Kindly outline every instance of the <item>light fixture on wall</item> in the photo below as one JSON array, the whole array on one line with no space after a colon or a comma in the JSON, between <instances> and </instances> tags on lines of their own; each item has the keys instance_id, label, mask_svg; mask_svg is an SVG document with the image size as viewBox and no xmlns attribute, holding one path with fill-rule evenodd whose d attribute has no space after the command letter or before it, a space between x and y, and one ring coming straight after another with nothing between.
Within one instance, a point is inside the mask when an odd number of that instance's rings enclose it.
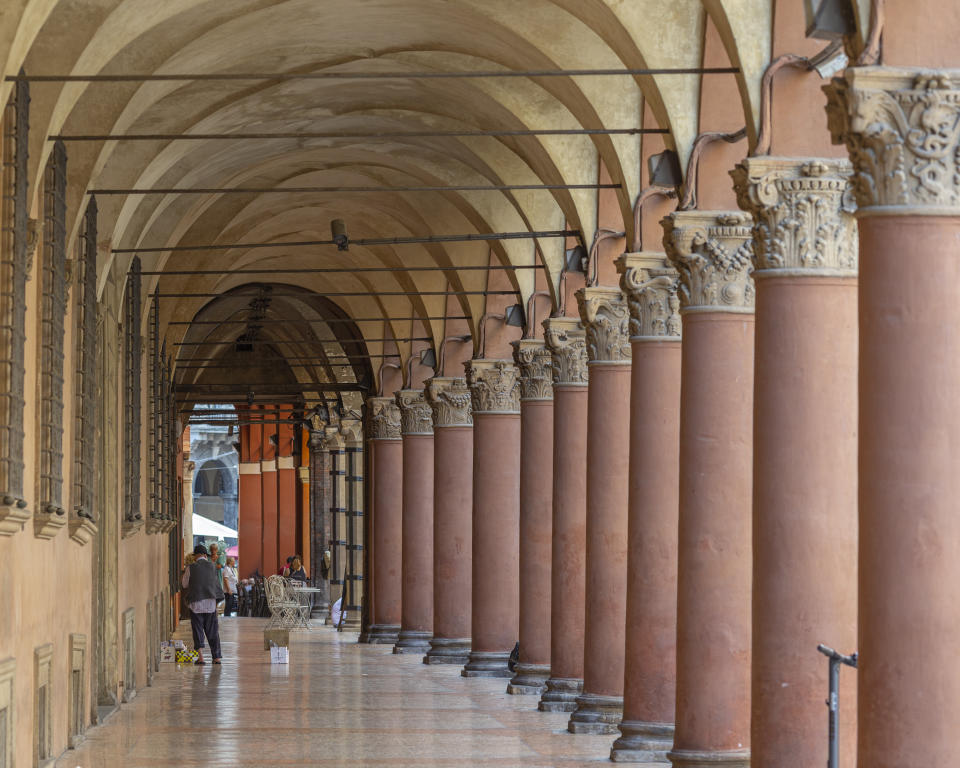
<instances>
[{"instance_id":1,"label":"light fixture on wall","mask_svg":"<svg viewBox=\"0 0 960 768\"><path fill-rule=\"evenodd\" d=\"M573 248L565 251L565 271L568 272L582 274L586 272L587 254L585 248L579 244Z\"/></svg>"},{"instance_id":2,"label":"light fixture on wall","mask_svg":"<svg viewBox=\"0 0 960 768\"><path fill-rule=\"evenodd\" d=\"M850 0L804 0L806 16L806 36L825 40L840 41L845 36L855 33L855 23L854 10Z\"/></svg>"},{"instance_id":3,"label":"light fixture on wall","mask_svg":"<svg viewBox=\"0 0 960 768\"><path fill-rule=\"evenodd\" d=\"M521 304L517 303L506 308L504 312L504 321L506 325L523 328L525 324L524 319L524 310Z\"/></svg>"},{"instance_id":4,"label":"light fixture on wall","mask_svg":"<svg viewBox=\"0 0 960 768\"><path fill-rule=\"evenodd\" d=\"M649 176L651 185L667 187L679 187L683 181L682 171L677 153L670 148L662 152L649 156L647 160Z\"/></svg>"}]
</instances>

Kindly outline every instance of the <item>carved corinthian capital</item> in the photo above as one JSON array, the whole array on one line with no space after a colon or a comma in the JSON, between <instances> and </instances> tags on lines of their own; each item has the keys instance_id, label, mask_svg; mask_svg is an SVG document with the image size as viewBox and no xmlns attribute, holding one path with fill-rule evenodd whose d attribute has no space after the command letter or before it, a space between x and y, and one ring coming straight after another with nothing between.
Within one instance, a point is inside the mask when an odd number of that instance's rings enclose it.
<instances>
[{"instance_id":1,"label":"carved corinthian capital","mask_svg":"<svg viewBox=\"0 0 960 768\"><path fill-rule=\"evenodd\" d=\"M754 312L755 294L751 276L753 248L751 216L741 212L716 212L692 210L672 213L663 220L665 250L671 262L678 269L680 280L678 293L682 312L713 312L750 313Z\"/></svg>"},{"instance_id":2,"label":"carved corinthian capital","mask_svg":"<svg viewBox=\"0 0 960 768\"><path fill-rule=\"evenodd\" d=\"M432 411L430 406L427 402L422 389L406 389L396 392L396 401L400 411L402 435L432 435L433 431Z\"/></svg>"},{"instance_id":3,"label":"carved corinthian capital","mask_svg":"<svg viewBox=\"0 0 960 768\"><path fill-rule=\"evenodd\" d=\"M855 209L850 181L852 169L848 160L768 157L748 157L731 172L740 207L752 215L754 222L754 267L756 271L813 275L855 276L857 271L857 234L853 213Z\"/></svg>"},{"instance_id":4,"label":"carved corinthian capital","mask_svg":"<svg viewBox=\"0 0 960 768\"><path fill-rule=\"evenodd\" d=\"M626 299L630 315L630 338L668 337L681 337L681 322L679 312L678 283L678 272L667 262L665 254L657 252L625 253L616 260L617 269L621 276L620 287Z\"/></svg>"},{"instance_id":5,"label":"carved corinthian capital","mask_svg":"<svg viewBox=\"0 0 960 768\"><path fill-rule=\"evenodd\" d=\"M524 339L511 342L514 349L514 361L520 370L521 394L522 400L551 400L553 396L552 381L552 355L541 340L533 339Z\"/></svg>"},{"instance_id":6,"label":"carved corinthian capital","mask_svg":"<svg viewBox=\"0 0 960 768\"><path fill-rule=\"evenodd\" d=\"M607 287L589 287L578 290L576 294L581 320L586 332L587 354L590 364L595 362L629 364L631 360L631 349L629 341L629 313L626 301L619 288Z\"/></svg>"},{"instance_id":7,"label":"carved corinthian capital","mask_svg":"<svg viewBox=\"0 0 960 768\"><path fill-rule=\"evenodd\" d=\"M473 413L519 413L520 392L519 372L516 366L507 360L476 359L464 362L467 382L471 391Z\"/></svg>"},{"instance_id":8,"label":"carved corinthian capital","mask_svg":"<svg viewBox=\"0 0 960 768\"><path fill-rule=\"evenodd\" d=\"M956 213L960 205L960 70L925 71L914 69L887 67L851 67L826 86L828 126L834 143L845 143L854 168L853 187L855 196L862 213L882 213L862 209L874 207L920 208L919 213Z\"/></svg>"},{"instance_id":9,"label":"carved corinthian capital","mask_svg":"<svg viewBox=\"0 0 960 768\"><path fill-rule=\"evenodd\" d=\"M471 394L465 379L461 377L434 377L426 382L425 396L432 410L434 428L453 426L472 426Z\"/></svg>"},{"instance_id":10,"label":"carved corinthian capital","mask_svg":"<svg viewBox=\"0 0 960 768\"><path fill-rule=\"evenodd\" d=\"M369 438L384 440L401 438L400 430L401 424L400 411L394 399L390 397L370 397L367 402L369 407Z\"/></svg>"},{"instance_id":11,"label":"carved corinthian capital","mask_svg":"<svg viewBox=\"0 0 960 768\"><path fill-rule=\"evenodd\" d=\"M575 318L565 317L547 318L543 323L545 344L551 355L552 378L554 386L563 385L571 385L586 386L588 381L586 350L586 333L579 321Z\"/></svg>"}]
</instances>

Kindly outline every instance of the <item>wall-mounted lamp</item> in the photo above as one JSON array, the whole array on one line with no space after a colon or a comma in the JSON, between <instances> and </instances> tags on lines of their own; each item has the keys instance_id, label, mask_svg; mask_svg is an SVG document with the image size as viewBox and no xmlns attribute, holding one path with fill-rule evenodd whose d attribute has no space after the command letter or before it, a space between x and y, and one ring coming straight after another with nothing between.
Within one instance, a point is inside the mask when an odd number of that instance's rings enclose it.
<instances>
[{"instance_id":1,"label":"wall-mounted lamp","mask_svg":"<svg viewBox=\"0 0 960 768\"><path fill-rule=\"evenodd\" d=\"M345 251L349 250L349 238L347 234L345 224L342 219L335 219L330 222L332 239L336 244L339 251Z\"/></svg>"},{"instance_id":2,"label":"wall-mounted lamp","mask_svg":"<svg viewBox=\"0 0 960 768\"><path fill-rule=\"evenodd\" d=\"M437 363L436 356L432 348L427 348L420 351L420 364L430 368L435 369Z\"/></svg>"},{"instance_id":3,"label":"wall-mounted lamp","mask_svg":"<svg viewBox=\"0 0 960 768\"><path fill-rule=\"evenodd\" d=\"M521 304L517 303L506 308L504 314L504 321L506 325L517 327L524 327L524 311Z\"/></svg>"},{"instance_id":4,"label":"wall-mounted lamp","mask_svg":"<svg viewBox=\"0 0 960 768\"><path fill-rule=\"evenodd\" d=\"M804 0L806 16L806 36L825 40L840 41L845 36L855 33L855 23L854 10L850 0Z\"/></svg>"},{"instance_id":5,"label":"wall-mounted lamp","mask_svg":"<svg viewBox=\"0 0 960 768\"><path fill-rule=\"evenodd\" d=\"M683 183L682 171L677 153L673 150L667 149L660 153L649 156L647 161L650 180L651 185L667 187L678 187Z\"/></svg>"},{"instance_id":6,"label":"wall-mounted lamp","mask_svg":"<svg viewBox=\"0 0 960 768\"><path fill-rule=\"evenodd\" d=\"M565 272L569 272L582 274L586 272L588 255L586 250L582 245L578 244L572 249L565 251Z\"/></svg>"},{"instance_id":7,"label":"wall-mounted lamp","mask_svg":"<svg viewBox=\"0 0 960 768\"><path fill-rule=\"evenodd\" d=\"M272 434L268 436L268 440L269 444L273 446L274 448L278 447L278 440L276 434Z\"/></svg>"}]
</instances>

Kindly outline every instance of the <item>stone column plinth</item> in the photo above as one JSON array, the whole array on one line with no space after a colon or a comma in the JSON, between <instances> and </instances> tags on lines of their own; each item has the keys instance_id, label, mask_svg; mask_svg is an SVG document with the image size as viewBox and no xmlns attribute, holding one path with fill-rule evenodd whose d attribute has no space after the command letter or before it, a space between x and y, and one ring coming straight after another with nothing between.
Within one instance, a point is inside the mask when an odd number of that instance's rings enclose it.
<instances>
[{"instance_id":1,"label":"stone column plinth","mask_svg":"<svg viewBox=\"0 0 960 768\"><path fill-rule=\"evenodd\" d=\"M545 344L551 353L554 402L554 423L552 489L552 507L550 676L539 704L539 710L550 712L572 712L576 707L576 697L582 693L585 596L586 499L587 376L585 332L577 319L566 317L546 319L543 324Z\"/></svg>"},{"instance_id":2,"label":"stone column plinth","mask_svg":"<svg viewBox=\"0 0 960 768\"><path fill-rule=\"evenodd\" d=\"M960 607L956 586L960 580L960 480L954 447L960 440L960 335L957 330L960 319L960 147L957 128L960 117L960 70L928 71L871 67L848 69L828 87L828 120L835 140L845 141L853 164L859 235L859 634L857 765L863 768L903 765L950 766L960 751L960 669L956 662L956 639L960 634ZM844 690L854 685L851 676L842 676Z\"/></svg>"},{"instance_id":3,"label":"stone column plinth","mask_svg":"<svg viewBox=\"0 0 960 768\"><path fill-rule=\"evenodd\" d=\"M673 742L676 677L676 639L681 349L679 303L677 292L678 274L661 252L626 253L616 262L630 313L630 338L632 349L632 380L631 387L627 602L623 720L618 724L622 736L614 742L610 759L621 762L664 762Z\"/></svg>"},{"instance_id":4,"label":"stone column plinth","mask_svg":"<svg viewBox=\"0 0 960 768\"><path fill-rule=\"evenodd\" d=\"M400 412L403 449L402 530L402 611L401 626L394 653L426 653L433 633L433 523L434 455L432 416L430 407L425 399L423 390L400 390L396 396Z\"/></svg>"},{"instance_id":5,"label":"stone column plinth","mask_svg":"<svg viewBox=\"0 0 960 768\"><path fill-rule=\"evenodd\" d=\"M552 479L553 414L551 355L540 339L513 341L514 358L521 375L520 560L520 599L519 658L514 675L507 687L507 693L540 695L550 674Z\"/></svg>"},{"instance_id":6,"label":"stone column plinth","mask_svg":"<svg viewBox=\"0 0 960 768\"><path fill-rule=\"evenodd\" d=\"M429 649L423 659L426 664L466 664L469 659L471 640L472 520L473 426L470 393L464 378L434 377L427 382L425 393L433 414L434 443L434 630Z\"/></svg>"},{"instance_id":7,"label":"stone column plinth","mask_svg":"<svg viewBox=\"0 0 960 768\"><path fill-rule=\"evenodd\" d=\"M732 172L740 206L754 217L754 279L756 287L754 446L753 646L751 757L752 768L799 768L828 761L828 743L824 737L822 696L828 685L828 668L823 658L810 652L821 642L849 654L856 649L857 581L857 243L849 178L852 171L847 160L750 157ZM845 765L853 765L856 728L854 682L844 685L840 739Z\"/></svg>"},{"instance_id":8,"label":"stone column plinth","mask_svg":"<svg viewBox=\"0 0 960 768\"><path fill-rule=\"evenodd\" d=\"M589 373L587 447L586 591L583 688L568 724L571 733L613 733L622 716L626 611L629 430L629 411L631 380L628 308L619 287L590 287L577 292L578 305L585 330Z\"/></svg>"},{"instance_id":9,"label":"stone column plinth","mask_svg":"<svg viewBox=\"0 0 960 768\"><path fill-rule=\"evenodd\" d=\"M461 672L466 677L512 677L508 662L519 633L519 550L520 388L518 370L509 360L476 359L464 363L471 393L474 425L472 608L472 641L470 659Z\"/></svg>"},{"instance_id":10,"label":"stone column plinth","mask_svg":"<svg viewBox=\"0 0 960 768\"><path fill-rule=\"evenodd\" d=\"M371 603L371 623L365 639L369 643L392 644L397 642L401 624L402 588L402 529L403 445L400 432L400 412L393 398L379 397L367 400L370 413L368 425L372 478L372 519L370 525L372 533L372 571L370 575Z\"/></svg>"},{"instance_id":11,"label":"stone column plinth","mask_svg":"<svg viewBox=\"0 0 960 768\"><path fill-rule=\"evenodd\" d=\"M751 641L752 458L753 350L754 337L751 218L742 212L685 211L664 218L664 243L671 261L680 273L679 293L683 323L681 390L676 699L674 746L668 756L677 768L699 768L704 765L748 768L749 762Z\"/></svg>"}]
</instances>

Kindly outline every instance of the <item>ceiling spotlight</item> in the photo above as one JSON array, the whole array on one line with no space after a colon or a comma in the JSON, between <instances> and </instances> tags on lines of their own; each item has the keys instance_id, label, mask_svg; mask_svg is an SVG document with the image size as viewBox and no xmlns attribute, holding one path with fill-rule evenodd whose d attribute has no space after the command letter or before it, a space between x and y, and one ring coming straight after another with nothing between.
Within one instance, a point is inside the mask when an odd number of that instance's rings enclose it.
<instances>
[{"instance_id":1,"label":"ceiling spotlight","mask_svg":"<svg viewBox=\"0 0 960 768\"><path fill-rule=\"evenodd\" d=\"M341 219L335 219L330 222L332 238L340 251L347 251L349 248L349 239L346 231L345 222Z\"/></svg>"}]
</instances>

